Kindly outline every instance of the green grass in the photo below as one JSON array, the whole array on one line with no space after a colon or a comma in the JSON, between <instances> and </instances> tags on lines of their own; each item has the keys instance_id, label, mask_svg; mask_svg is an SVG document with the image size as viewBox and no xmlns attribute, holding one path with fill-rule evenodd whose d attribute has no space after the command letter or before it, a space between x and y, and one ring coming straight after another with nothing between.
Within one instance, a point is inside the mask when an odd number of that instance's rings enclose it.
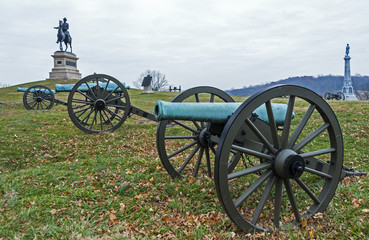
<instances>
[{"instance_id":1,"label":"green grass","mask_svg":"<svg viewBox=\"0 0 369 240\"><path fill-rule=\"evenodd\" d=\"M156 123L136 123L143 118L132 116L116 132L93 135L88 135L76 128L70 120L65 106L55 106L49 111L29 111L24 108L22 102L22 93L17 93L15 87L0 88L0 239L58 239L101 238L112 239L133 238L142 239L163 238L194 239L214 238L221 239L233 238L237 239L250 238L280 238L303 239L307 238L330 239L365 239L369 234L369 215L366 211L369 207L369 176L346 178L340 184L334 198L325 212L309 220L307 227L267 233L249 234L240 232L223 211L218 200L213 181L205 177L194 179L171 179L162 166L156 151ZM367 117L369 113L369 102L347 102L329 101L336 114L342 128L345 147L345 166L369 172L369 123ZM140 90L131 89L129 93L133 106L152 112L155 103L158 99L169 101L178 93L158 92L152 95L142 95ZM57 93L56 98L66 101L68 93ZM42 81L36 84L48 85L52 89L56 82ZM28 87L36 83L28 83L21 86ZM244 98L235 98L240 102Z\"/></svg>"}]
</instances>

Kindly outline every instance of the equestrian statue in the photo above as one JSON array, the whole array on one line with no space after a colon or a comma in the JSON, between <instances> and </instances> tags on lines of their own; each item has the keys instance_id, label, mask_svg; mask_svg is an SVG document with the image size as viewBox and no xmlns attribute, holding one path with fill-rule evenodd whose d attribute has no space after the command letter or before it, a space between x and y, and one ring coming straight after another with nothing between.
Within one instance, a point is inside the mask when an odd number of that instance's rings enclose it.
<instances>
[{"instance_id":1,"label":"equestrian statue","mask_svg":"<svg viewBox=\"0 0 369 240\"><path fill-rule=\"evenodd\" d=\"M60 44L60 51L63 51L63 47L62 44L64 41L65 47L65 51L67 51L68 47L68 43L69 45L71 50L69 51L72 52L72 37L70 36L69 29L69 25L66 18L63 18L63 21L59 20L59 26L53 28L58 29L57 40L57 42L55 42Z\"/></svg>"}]
</instances>

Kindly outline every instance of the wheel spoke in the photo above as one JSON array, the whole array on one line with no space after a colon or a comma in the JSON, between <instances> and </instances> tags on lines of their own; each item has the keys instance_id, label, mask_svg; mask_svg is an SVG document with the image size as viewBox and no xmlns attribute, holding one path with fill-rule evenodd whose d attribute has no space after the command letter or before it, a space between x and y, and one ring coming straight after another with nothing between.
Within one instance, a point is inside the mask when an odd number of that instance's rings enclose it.
<instances>
[{"instance_id":1,"label":"wheel spoke","mask_svg":"<svg viewBox=\"0 0 369 240\"><path fill-rule=\"evenodd\" d=\"M208 177L211 178L212 178L212 174L211 167L210 157L209 148L205 148L205 152L207 163Z\"/></svg>"},{"instance_id":2,"label":"wheel spoke","mask_svg":"<svg viewBox=\"0 0 369 240\"><path fill-rule=\"evenodd\" d=\"M308 167L305 167L305 171L306 171L313 174L317 175L324 178L331 179L332 179L332 175L330 175L326 173L319 171L316 170Z\"/></svg>"},{"instance_id":3,"label":"wheel spoke","mask_svg":"<svg viewBox=\"0 0 369 240\"><path fill-rule=\"evenodd\" d=\"M93 102L80 99L72 99L72 103L78 103L88 105L93 105Z\"/></svg>"},{"instance_id":4,"label":"wheel spoke","mask_svg":"<svg viewBox=\"0 0 369 240\"><path fill-rule=\"evenodd\" d=\"M282 180L279 178L278 178L275 185L275 196L274 217L273 221L276 228L279 228L280 224L279 222L280 222L281 207L282 199Z\"/></svg>"},{"instance_id":5,"label":"wheel spoke","mask_svg":"<svg viewBox=\"0 0 369 240\"><path fill-rule=\"evenodd\" d=\"M115 89L106 96L105 96L103 100L106 101L106 99L108 99L114 92L115 94L115 92L119 87L118 85Z\"/></svg>"},{"instance_id":6,"label":"wheel spoke","mask_svg":"<svg viewBox=\"0 0 369 240\"><path fill-rule=\"evenodd\" d=\"M277 151L272 145L266 138L252 122L251 120L247 118L246 121L247 124L258 138L266 147L268 150L274 154Z\"/></svg>"},{"instance_id":7,"label":"wheel spoke","mask_svg":"<svg viewBox=\"0 0 369 240\"><path fill-rule=\"evenodd\" d=\"M91 130L95 122L97 125L96 115L97 117L97 111L94 111L94 115L92 123L90 125L90 130Z\"/></svg>"},{"instance_id":8,"label":"wheel spoke","mask_svg":"<svg viewBox=\"0 0 369 240\"><path fill-rule=\"evenodd\" d=\"M273 112L272 106L270 101L266 101L265 104L268 116L270 129L271 130L271 134L273 141L274 147L278 149L280 144L279 143L279 136L277 130L277 128Z\"/></svg>"},{"instance_id":9,"label":"wheel spoke","mask_svg":"<svg viewBox=\"0 0 369 240\"><path fill-rule=\"evenodd\" d=\"M258 188L261 184L265 182L272 173L272 171L270 170L265 172L249 186L245 192L234 202L235 206L238 207Z\"/></svg>"},{"instance_id":10,"label":"wheel spoke","mask_svg":"<svg viewBox=\"0 0 369 240\"><path fill-rule=\"evenodd\" d=\"M78 92L85 97L89 99L93 102L96 100L94 99L81 91L77 89ZM92 90L91 91L92 93ZM94 95L95 97L95 94Z\"/></svg>"},{"instance_id":11,"label":"wheel spoke","mask_svg":"<svg viewBox=\"0 0 369 240\"><path fill-rule=\"evenodd\" d=\"M186 129L187 129L193 132L193 133L197 133L197 130L194 129L179 121L176 120L172 121L179 125Z\"/></svg>"},{"instance_id":12,"label":"wheel spoke","mask_svg":"<svg viewBox=\"0 0 369 240\"><path fill-rule=\"evenodd\" d=\"M41 102L45 107L47 110L48 106L44 101Z\"/></svg>"},{"instance_id":13,"label":"wheel spoke","mask_svg":"<svg viewBox=\"0 0 369 240\"><path fill-rule=\"evenodd\" d=\"M198 137L196 136L193 135L189 136L165 136L164 138L165 140L172 139L195 139Z\"/></svg>"},{"instance_id":14,"label":"wheel spoke","mask_svg":"<svg viewBox=\"0 0 369 240\"><path fill-rule=\"evenodd\" d=\"M241 153L237 151L235 152L234 152L232 157L228 162L228 174L232 173L234 169L237 165L239 161L239 160L241 157ZM228 177L229 179L229 176Z\"/></svg>"},{"instance_id":15,"label":"wheel spoke","mask_svg":"<svg viewBox=\"0 0 369 240\"><path fill-rule=\"evenodd\" d=\"M72 108L73 110L81 108L88 107L90 108L93 107L91 104L85 104L83 105L79 105ZM75 111L73 112L76 113L84 110L82 108L81 110Z\"/></svg>"},{"instance_id":16,"label":"wheel spoke","mask_svg":"<svg viewBox=\"0 0 369 240\"><path fill-rule=\"evenodd\" d=\"M93 93L94 99L92 99L89 97L87 97L87 94L86 97L89 98L93 101L98 98L95 94L93 90L91 88L87 82L85 82L85 84L88 88L90 93L91 91L92 95ZM78 87L77 89L78 93L79 92L82 94L84 94L80 91L79 90L78 92Z\"/></svg>"},{"instance_id":17,"label":"wheel spoke","mask_svg":"<svg viewBox=\"0 0 369 240\"><path fill-rule=\"evenodd\" d=\"M111 119L108 115L105 110L103 112L110 123L113 128L114 125Z\"/></svg>"},{"instance_id":18,"label":"wheel spoke","mask_svg":"<svg viewBox=\"0 0 369 240\"><path fill-rule=\"evenodd\" d=\"M110 82L110 79L108 79L108 80L105 87L103 92L102 95L103 96L106 94L108 86ZM107 102L107 101L106 100L106 102Z\"/></svg>"},{"instance_id":19,"label":"wheel spoke","mask_svg":"<svg viewBox=\"0 0 369 240\"><path fill-rule=\"evenodd\" d=\"M255 225L258 221L261 213L263 209L275 183L277 178L275 175L271 175L273 176L270 176L262 195L258 205L255 211L253 218L251 222L252 223Z\"/></svg>"},{"instance_id":20,"label":"wheel spoke","mask_svg":"<svg viewBox=\"0 0 369 240\"><path fill-rule=\"evenodd\" d=\"M326 129L331 125L329 123L325 123L314 131L314 132L310 134L293 147L294 151L298 152L299 151L315 138L319 135Z\"/></svg>"},{"instance_id":21,"label":"wheel spoke","mask_svg":"<svg viewBox=\"0 0 369 240\"><path fill-rule=\"evenodd\" d=\"M312 114L316 107L316 105L312 104L311 104L306 112L295 130L292 135L287 144L288 149L289 148L292 148L295 143L300 135L302 131Z\"/></svg>"},{"instance_id":22,"label":"wheel spoke","mask_svg":"<svg viewBox=\"0 0 369 240\"><path fill-rule=\"evenodd\" d=\"M296 222L300 223L301 222L301 218L297 204L294 196L291 184L289 179L285 179L284 182L284 183L289 200L295 216Z\"/></svg>"},{"instance_id":23,"label":"wheel spoke","mask_svg":"<svg viewBox=\"0 0 369 240\"><path fill-rule=\"evenodd\" d=\"M235 179L233 178L238 178L246 175L260 171L266 169L271 168L271 163L266 162L259 165L244 169L237 172L232 173L228 175L228 180Z\"/></svg>"},{"instance_id":24,"label":"wheel spoke","mask_svg":"<svg viewBox=\"0 0 369 240\"><path fill-rule=\"evenodd\" d=\"M295 100L295 96L290 96L287 109L286 116L284 122L282 134L281 141L282 147L286 146L288 141L289 134L293 111Z\"/></svg>"},{"instance_id":25,"label":"wheel spoke","mask_svg":"<svg viewBox=\"0 0 369 240\"><path fill-rule=\"evenodd\" d=\"M93 108L94 107L90 106L89 107L82 109L78 111L75 111L74 113L79 120L79 117L83 115L87 110L88 112L88 110ZM80 112L82 113L77 116L76 114L79 113Z\"/></svg>"},{"instance_id":26,"label":"wheel spoke","mask_svg":"<svg viewBox=\"0 0 369 240\"><path fill-rule=\"evenodd\" d=\"M172 153L167 156L168 158L169 159L178 154L188 149L198 143L196 142L198 141L194 141L190 143L181 148L176 151Z\"/></svg>"},{"instance_id":27,"label":"wheel spoke","mask_svg":"<svg viewBox=\"0 0 369 240\"><path fill-rule=\"evenodd\" d=\"M186 160L182 165L177 171L179 173L181 173L184 168L186 167L189 162L194 156L200 147L198 144L192 151L189 156L188 156Z\"/></svg>"},{"instance_id":28,"label":"wheel spoke","mask_svg":"<svg viewBox=\"0 0 369 240\"><path fill-rule=\"evenodd\" d=\"M304 153L299 154L301 157L306 158L312 157L325 154L334 152L337 150L334 148L329 148L325 149L317 150L316 151Z\"/></svg>"},{"instance_id":29,"label":"wheel spoke","mask_svg":"<svg viewBox=\"0 0 369 240\"><path fill-rule=\"evenodd\" d=\"M201 129L202 128L196 121L192 121L195 126L197 129ZM201 125L202 125L202 124L201 123Z\"/></svg>"},{"instance_id":30,"label":"wheel spoke","mask_svg":"<svg viewBox=\"0 0 369 240\"><path fill-rule=\"evenodd\" d=\"M236 145L232 145L231 149L234 150L239 151L243 153L251 155L256 157L263 158L270 160L272 160L273 156L271 155L266 154L250 149L243 147L238 146Z\"/></svg>"},{"instance_id":31,"label":"wheel spoke","mask_svg":"<svg viewBox=\"0 0 369 240\"><path fill-rule=\"evenodd\" d=\"M100 121L101 132L102 130L103 132L103 120L101 111L99 111Z\"/></svg>"},{"instance_id":32,"label":"wheel spoke","mask_svg":"<svg viewBox=\"0 0 369 240\"><path fill-rule=\"evenodd\" d=\"M209 103L210 102L214 102L214 99L215 95L213 94L211 94L210 99Z\"/></svg>"},{"instance_id":33,"label":"wheel spoke","mask_svg":"<svg viewBox=\"0 0 369 240\"><path fill-rule=\"evenodd\" d=\"M105 108L106 111L112 115L113 115L118 118L121 119L123 118L117 114L109 109L107 108Z\"/></svg>"},{"instance_id":34,"label":"wheel spoke","mask_svg":"<svg viewBox=\"0 0 369 240\"><path fill-rule=\"evenodd\" d=\"M88 124L87 123L91 115L94 111L94 110L92 107L91 110L85 117L85 118L78 122L81 124L84 123ZM81 113L80 117L82 115ZM79 120L79 117L78 118Z\"/></svg>"},{"instance_id":35,"label":"wheel spoke","mask_svg":"<svg viewBox=\"0 0 369 240\"><path fill-rule=\"evenodd\" d=\"M295 179L295 180L301 187L309 196L314 202L314 203L318 204L322 203L321 202L308 187L302 180L298 178L299 179Z\"/></svg>"},{"instance_id":36,"label":"wheel spoke","mask_svg":"<svg viewBox=\"0 0 369 240\"><path fill-rule=\"evenodd\" d=\"M196 102L200 102L199 96L197 92L195 95Z\"/></svg>"},{"instance_id":37,"label":"wheel spoke","mask_svg":"<svg viewBox=\"0 0 369 240\"><path fill-rule=\"evenodd\" d=\"M125 110L126 108L126 106L124 105L118 105L110 104L106 104L107 107L111 107Z\"/></svg>"},{"instance_id":38,"label":"wheel spoke","mask_svg":"<svg viewBox=\"0 0 369 240\"><path fill-rule=\"evenodd\" d=\"M200 167L202 158L204 153L204 149L205 148L201 147L200 148L197 161L196 162L195 167L193 172L193 176L196 177L197 177L198 172Z\"/></svg>"},{"instance_id":39,"label":"wheel spoke","mask_svg":"<svg viewBox=\"0 0 369 240\"><path fill-rule=\"evenodd\" d=\"M104 102L106 103L119 100L121 99L121 96L118 96L118 97L110 99L108 99Z\"/></svg>"}]
</instances>

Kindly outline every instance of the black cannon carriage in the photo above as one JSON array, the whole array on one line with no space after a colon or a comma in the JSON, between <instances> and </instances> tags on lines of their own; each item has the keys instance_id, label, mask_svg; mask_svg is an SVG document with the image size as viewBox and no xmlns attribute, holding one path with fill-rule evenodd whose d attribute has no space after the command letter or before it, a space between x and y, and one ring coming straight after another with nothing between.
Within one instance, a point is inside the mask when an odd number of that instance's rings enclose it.
<instances>
[{"instance_id":1,"label":"black cannon carriage","mask_svg":"<svg viewBox=\"0 0 369 240\"><path fill-rule=\"evenodd\" d=\"M334 100L332 99L339 100L345 100L345 96L341 91L337 93L326 92L324 96L325 99L330 100Z\"/></svg>"},{"instance_id":2,"label":"black cannon carriage","mask_svg":"<svg viewBox=\"0 0 369 240\"><path fill-rule=\"evenodd\" d=\"M237 107L231 97L218 89L207 87L199 87L182 92L169 103L158 102L154 109L159 121L157 132L157 148L160 159L167 172L173 177L198 176L203 173L214 179L218 197L223 208L232 221L241 229L248 232L261 231L300 226L316 213L324 211L332 199L340 180L347 175L364 174L360 172L351 172L343 169L343 143L341 130L335 114L327 102L311 90L297 86L286 85L273 87L253 95ZM230 111L222 111L225 107L235 109ZM281 109L275 108L279 104L286 105ZM258 111L262 106L264 110Z\"/></svg>"},{"instance_id":3,"label":"black cannon carriage","mask_svg":"<svg viewBox=\"0 0 369 240\"><path fill-rule=\"evenodd\" d=\"M150 113L131 105L129 95L125 85L115 78L105 74L92 74L82 79L75 84L55 84L55 91L45 86L39 85L33 86L27 89L18 89L18 91L25 91L23 98L23 102L25 107L30 110L44 110L51 109L54 103L67 106L69 116L73 123L84 132L92 134L107 131L113 131L120 127L129 116L133 114L138 115L156 122L154 115ZM55 98L55 92L69 92L68 100L65 102Z\"/></svg>"},{"instance_id":4,"label":"black cannon carriage","mask_svg":"<svg viewBox=\"0 0 369 240\"><path fill-rule=\"evenodd\" d=\"M255 94L242 103L237 103L225 92L213 87L197 87L181 92L170 103L158 102L155 107L154 114L149 113L132 106L127 91L121 82L107 75L100 74L89 76L81 80L70 89L67 105L70 118L77 127L86 132L91 133L116 130L130 114L135 114L158 122L156 140L159 157L167 172L174 178L207 176L214 179L218 198L223 208L232 221L241 229L249 232L270 230L302 225L306 219L326 209L333 197L340 180L347 175L362 174L362 172L348 171L343 168L343 143L341 130L335 114L326 101L315 93L303 87L287 85L276 86ZM44 99L51 101L52 90L46 89L41 92ZM27 92L41 96L37 87Z\"/></svg>"}]
</instances>

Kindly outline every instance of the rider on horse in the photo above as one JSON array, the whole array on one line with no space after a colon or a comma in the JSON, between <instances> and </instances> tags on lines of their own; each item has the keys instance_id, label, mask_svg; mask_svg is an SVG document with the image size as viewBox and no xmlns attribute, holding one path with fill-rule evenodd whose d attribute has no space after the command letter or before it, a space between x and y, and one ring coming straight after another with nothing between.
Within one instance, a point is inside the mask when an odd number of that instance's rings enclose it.
<instances>
[{"instance_id":1,"label":"rider on horse","mask_svg":"<svg viewBox=\"0 0 369 240\"><path fill-rule=\"evenodd\" d=\"M64 16L63 20L62 29L67 38L71 37L70 36L69 31L68 32L69 28L69 23L68 25L67 20Z\"/></svg>"},{"instance_id":2,"label":"rider on horse","mask_svg":"<svg viewBox=\"0 0 369 240\"><path fill-rule=\"evenodd\" d=\"M64 16L63 21L63 23L60 19L59 24L59 26L58 27L54 27L55 29L59 29L57 36L57 42L55 43L60 43L60 50L63 51L61 43L64 42L66 46L66 51L67 49L67 44L69 43L72 50L71 42L72 40L68 30L69 30L69 23L68 25L67 20Z\"/></svg>"}]
</instances>

